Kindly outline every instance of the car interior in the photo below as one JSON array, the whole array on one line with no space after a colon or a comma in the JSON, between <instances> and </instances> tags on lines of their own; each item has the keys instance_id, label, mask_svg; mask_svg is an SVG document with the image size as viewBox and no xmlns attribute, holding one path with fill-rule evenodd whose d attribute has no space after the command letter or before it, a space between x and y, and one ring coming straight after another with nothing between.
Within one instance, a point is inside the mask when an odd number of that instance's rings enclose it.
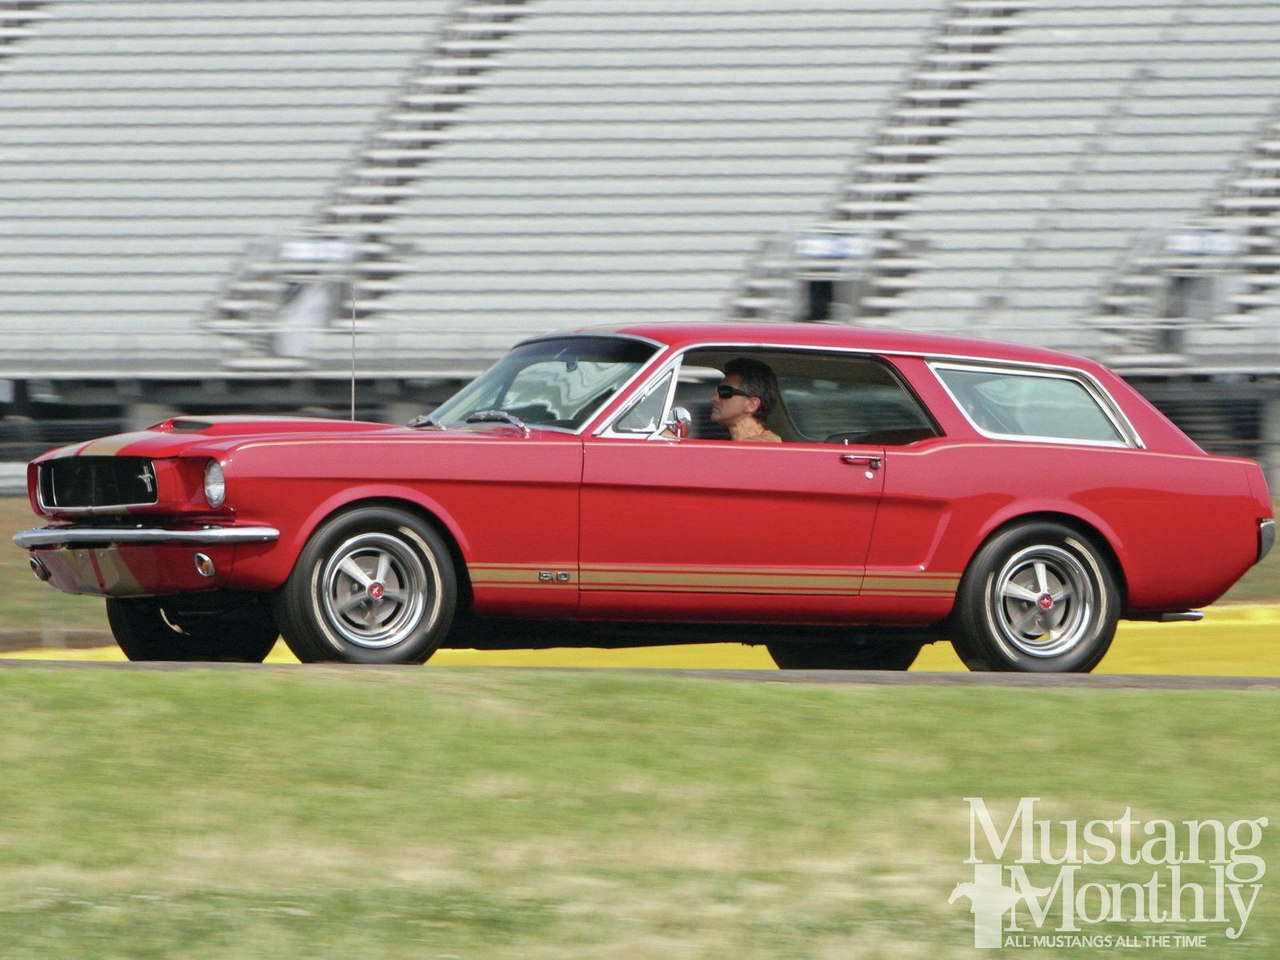
<instances>
[{"instance_id":1,"label":"car interior","mask_svg":"<svg viewBox=\"0 0 1280 960\"><path fill-rule=\"evenodd\" d=\"M736 357L748 357L769 364L778 379L780 398L765 424L786 442L794 442L902 446L940 435L941 431L888 365L873 358L826 354L809 351L773 351L721 349L692 351L684 357L673 403L689 410L692 417L690 436L696 439L727 439L728 431L711 421L711 397L725 364Z\"/></svg>"}]
</instances>

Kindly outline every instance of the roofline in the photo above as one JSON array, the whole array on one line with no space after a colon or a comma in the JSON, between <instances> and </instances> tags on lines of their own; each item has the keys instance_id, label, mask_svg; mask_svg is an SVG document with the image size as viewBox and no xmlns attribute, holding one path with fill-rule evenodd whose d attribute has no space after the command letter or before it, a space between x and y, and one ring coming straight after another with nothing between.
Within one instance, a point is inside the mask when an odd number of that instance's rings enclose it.
<instances>
[{"instance_id":1,"label":"roofline","mask_svg":"<svg viewBox=\"0 0 1280 960\"><path fill-rule=\"evenodd\" d=\"M1036 363L1044 365L1078 367L1082 365L1103 366L1096 361L1082 355L1006 341L831 323L743 322L714 321L710 322L655 322L579 328L571 332L583 334L613 334L659 341L672 348L683 349L706 340L713 340L718 345L731 341L745 346L843 348L878 353L935 357L951 357Z\"/></svg>"}]
</instances>

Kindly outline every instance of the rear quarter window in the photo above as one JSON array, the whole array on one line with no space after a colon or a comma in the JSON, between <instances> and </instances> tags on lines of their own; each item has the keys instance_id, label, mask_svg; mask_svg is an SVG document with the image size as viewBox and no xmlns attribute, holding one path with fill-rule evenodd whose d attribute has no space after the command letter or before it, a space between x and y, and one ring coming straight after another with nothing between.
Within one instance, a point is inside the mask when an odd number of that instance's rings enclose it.
<instances>
[{"instance_id":1,"label":"rear quarter window","mask_svg":"<svg viewBox=\"0 0 1280 960\"><path fill-rule=\"evenodd\" d=\"M1129 445L1126 434L1090 386L1082 380L1068 374L934 364L934 370L960 408L979 431L992 436L1033 439L1052 439L1091 443Z\"/></svg>"}]
</instances>

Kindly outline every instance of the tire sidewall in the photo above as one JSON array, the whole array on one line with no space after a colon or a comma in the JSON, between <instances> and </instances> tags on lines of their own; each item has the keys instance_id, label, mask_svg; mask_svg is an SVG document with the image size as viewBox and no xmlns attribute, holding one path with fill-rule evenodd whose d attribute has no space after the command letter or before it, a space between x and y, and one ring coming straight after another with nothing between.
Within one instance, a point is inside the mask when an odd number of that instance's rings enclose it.
<instances>
[{"instance_id":1,"label":"tire sidewall","mask_svg":"<svg viewBox=\"0 0 1280 960\"><path fill-rule=\"evenodd\" d=\"M1119 594L1114 576L1106 560L1088 538L1061 523L1041 522L1025 524L1003 531L986 543L976 554L961 582L958 625L959 636L953 637L954 647L970 669L1027 672L1089 672L1099 663L1107 651L1114 636L1119 612ZM1038 656L1017 648L1002 632L996 612L998 579L1006 564L1020 553L1040 546L1065 552L1081 566L1091 586L1095 609L1083 634L1072 647L1056 655Z\"/></svg>"},{"instance_id":2,"label":"tire sidewall","mask_svg":"<svg viewBox=\"0 0 1280 960\"><path fill-rule=\"evenodd\" d=\"M407 512L389 507L362 507L340 515L322 525L304 547L277 604L288 643L300 660L379 664L420 664L430 657L447 635L456 605L456 576L451 556L443 540L426 522ZM343 636L326 611L321 580L333 554L345 544L364 534L383 534L394 538L418 559L432 584L432 596L427 598L423 616L405 638L387 647L366 647Z\"/></svg>"}]
</instances>

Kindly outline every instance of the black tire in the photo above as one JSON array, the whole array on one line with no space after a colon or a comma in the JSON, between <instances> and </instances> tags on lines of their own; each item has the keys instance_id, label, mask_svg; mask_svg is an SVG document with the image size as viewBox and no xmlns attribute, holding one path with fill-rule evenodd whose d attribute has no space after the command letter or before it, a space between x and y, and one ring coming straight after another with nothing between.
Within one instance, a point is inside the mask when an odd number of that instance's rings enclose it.
<instances>
[{"instance_id":1,"label":"black tire","mask_svg":"<svg viewBox=\"0 0 1280 960\"><path fill-rule=\"evenodd\" d=\"M1113 639L1119 615L1119 593L1113 572L1098 548L1079 532L1057 523L1037 522L1013 527L997 534L978 551L961 581L952 633L953 645L962 661L974 671L1089 672L1101 661Z\"/></svg>"},{"instance_id":2,"label":"black tire","mask_svg":"<svg viewBox=\"0 0 1280 960\"><path fill-rule=\"evenodd\" d=\"M887 632L866 630L846 640L812 640L778 641L765 646L779 669L871 670L906 671L917 657L922 646L921 640L906 636L894 636Z\"/></svg>"},{"instance_id":3,"label":"black tire","mask_svg":"<svg viewBox=\"0 0 1280 960\"><path fill-rule=\"evenodd\" d=\"M279 635L269 610L259 603L245 604L224 615L203 612L195 621L173 612L182 606L180 601L151 598L113 598L106 601L108 623L119 646L130 661L169 661L262 662L274 647Z\"/></svg>"},{"instance_id":4,"label":"black tire","mask_svg":"<svg viewBox=\"0 0 1280 960\"><path fill-rule=\"evenodd\" d=\"M288 580L274 598L275 618L290 649L303 662L331 661L374 664L415 664L427 661L448 634L456 606L457 589L454 565L445 542L424 520L404 511L388 507L362 507L339 515L324 523L306 544Z\"/></svg>"}]
</instances>

